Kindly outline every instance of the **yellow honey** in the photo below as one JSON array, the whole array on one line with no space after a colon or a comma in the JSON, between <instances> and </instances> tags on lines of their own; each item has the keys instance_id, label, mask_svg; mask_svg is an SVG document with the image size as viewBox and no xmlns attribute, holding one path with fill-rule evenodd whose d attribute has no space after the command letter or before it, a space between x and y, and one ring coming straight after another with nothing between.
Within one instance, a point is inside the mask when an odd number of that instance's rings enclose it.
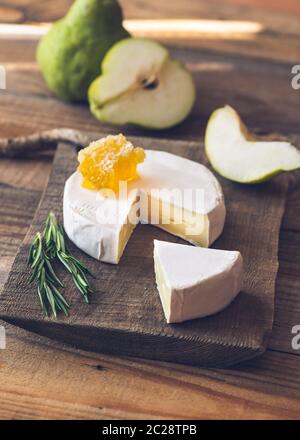
<instances>
[{"instance_id":1,"label":"yellow honey","mask_svg":"<svg viewBox=\"0 0 300 440\"><path fill-rule=\"evenodd\" d=\"M79 164L78 169L83 176L82 187L93 190L99 190L105 188L117 191L119 186L119 181L130 181L138 177L137 170L137 165L145 160L145 153L143 149L138 147L134 147L122 134L117 135L111 135L91 143L89 146L81 150L78 154L78 158Z\"/></svg>"}]
</instances>

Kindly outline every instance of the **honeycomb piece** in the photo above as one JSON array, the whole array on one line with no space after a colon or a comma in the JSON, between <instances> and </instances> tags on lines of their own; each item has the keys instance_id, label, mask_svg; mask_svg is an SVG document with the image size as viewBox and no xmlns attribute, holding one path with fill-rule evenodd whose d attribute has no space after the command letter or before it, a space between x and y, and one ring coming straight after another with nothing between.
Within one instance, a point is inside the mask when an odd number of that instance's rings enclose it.
<instances>
[{"instance_id":1,"label":"honeycomb piece","mask_svg":"<svg viewBox=\"0 0 300 440\"><path fill-rule=\"evenodd\" d=\"M118 190L120 181L131 181L138 177L137 170L137 164L144 162L145 154L143 148L135 147L121 134L115 136L111 135L94 142L79 152L78 157L79 164L78 169L83 176L82 187L93 190L107 189Z\"/></svg>"}]
</instances>

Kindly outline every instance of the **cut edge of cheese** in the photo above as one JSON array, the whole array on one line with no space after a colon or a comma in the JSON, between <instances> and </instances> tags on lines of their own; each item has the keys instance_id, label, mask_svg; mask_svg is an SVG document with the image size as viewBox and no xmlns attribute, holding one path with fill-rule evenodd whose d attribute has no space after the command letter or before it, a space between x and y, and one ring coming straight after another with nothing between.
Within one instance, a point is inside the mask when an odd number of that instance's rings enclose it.
<instances>
[{"instance_id":1,"label":"cut edge of cheese","mask_svg":"<svg viewBox=\"0 0 300 440\"><path fill-rule=\"evenodd\" d=\"M154 266L157 286L167 323L176 323L212 315L224 309L231 303L241 290L243 278L243 259L240 252L209 249L180 244L154 240Z\"/></svg>"}]
</instances>

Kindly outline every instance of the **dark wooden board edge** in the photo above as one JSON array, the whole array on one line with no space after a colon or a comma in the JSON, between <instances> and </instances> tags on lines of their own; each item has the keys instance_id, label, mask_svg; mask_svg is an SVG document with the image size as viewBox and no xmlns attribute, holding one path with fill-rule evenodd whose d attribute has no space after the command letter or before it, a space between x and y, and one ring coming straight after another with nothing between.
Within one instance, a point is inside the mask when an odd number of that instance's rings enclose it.
<instances>
[{"instance_id":1,"label":"dark wooden board edge","mask_svg":"<svg viewBox=\"0 0 300 440\"><path fill-rule=\"evenodd\" d=\"M5 321L9 324L15 325L23 329L54 340L69 344L75 348L98 353L103 353L108 355L123 356L161 361L174 363L174 357L176 354L176 363L180 364L210 368L227 368L263 354L266 350L266 343L270 334L266 334L262 341L256 347L252 345L248 347L226 346L226 352L228 359L224 358L224 345L218 343L217 341L213 343L201 341L201 355L196 344L190 344L188 348L185 339L173 338L166 335L162 335L158 338L149 334L143 334L143 335L128 331L124 332L117 330L76 325L71 326L61 322L47 321L43 322L35 320L23 320L18 318L14 319L7 317ZM206 353L207 355L205 362L202 360ZM109 345L105 342L109 339ZM213 357L211 353L213 345Z\"/></svg>"}]
</instances>

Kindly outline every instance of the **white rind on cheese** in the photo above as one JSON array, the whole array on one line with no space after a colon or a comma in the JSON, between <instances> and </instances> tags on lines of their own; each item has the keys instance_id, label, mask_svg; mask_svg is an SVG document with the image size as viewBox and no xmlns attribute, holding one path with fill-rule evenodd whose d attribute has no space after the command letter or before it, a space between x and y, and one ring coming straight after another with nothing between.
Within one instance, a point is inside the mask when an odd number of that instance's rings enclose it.
<instances>
[{"instance_id":1,"label":"white rind on cheese","mask_svg":"<svg viewBox=\"0 0 300 440\"><path fill-rule=\"evenodd\" d=\"M240 252L209 249L154 240L154 256L156 280L165 316L168 323L174 323L212 315L222 310L229 305L241 290L243 278L243 260Z\"/></svg>"},{"instance_id":2,"label":"white rind on cheese","mask_svg":"<svg viewBox=\"0 0 300 440\"><path fill-rule=\"evenodd\" d=\"M66 182L64 194L64 227L68 236L78 247L91 256L105 262L117 264L135 226L131 221L127 221L135 209L135 204L140 200L140 220L145 223L151 222L144 207L148 206L149 199L151 200L152 214L158 221L157 226L196 245L209 246L222 232L224 225L226 212L222 190L216 178L205 166L187 159L166 152L146 150L146 157L144 163L140 164L138 168L139 177L133 181L128 183L128 197L119 196L111 200L109 205L112 213L118 211L118 221L115 225L102 222L97 213L104 201L107 205L108 200L98 192L83 188L81 184L82 178L80 172L75 172ZM159 205L171 206L171 212L185 212L187 220L180 224L173 223L163 224L158 212L155 212L155 194L153 190L159 191ZM178 189L180 194L185 190L202 190L203 198L200 204L194 204L192 199L174 196L173 189ZM196 227L189 222L189 217L197 219Z\"/></svg>"},{"instance_id":3,"label":"white rind on cheese","mask_svg":"<svg viewBox=\"0 0 300 440\"><path fill-rule=\"evenodd\" d=\"M67 181L65 187L63 205L64 228L67 235L76 246L91 256L104 262L117 264L135 226L130 223L127 219L135 202L137 193L132 193L130 199L115 200L111 200L111 205L112 217L114 217L114 212L118 212L118 222L113 224L100 222L97 214L99 206L108 201L97 192L86 189L81 186L82 177L79 172L75 172Z\"/></svg>"}]
</instances>

